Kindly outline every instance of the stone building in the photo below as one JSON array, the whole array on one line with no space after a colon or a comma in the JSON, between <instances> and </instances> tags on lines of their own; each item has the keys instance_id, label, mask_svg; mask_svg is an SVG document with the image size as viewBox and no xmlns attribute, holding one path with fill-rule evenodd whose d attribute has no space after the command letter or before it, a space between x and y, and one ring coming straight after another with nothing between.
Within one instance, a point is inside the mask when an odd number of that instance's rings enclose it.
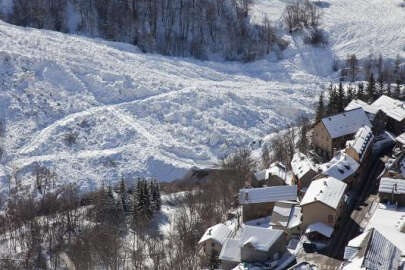
<instances>
[{"instance_id":1,"label":"stone building","mask_svg":"<svg viewBox=\"0 0 405 270\"><path fill-rule=\"evenodd\" d=\"M269 216L272 214L273 208L275 203L279 201L297 201L297 186L286 186L280 186L257 188L245 189L241 189L239 193L239 202L242 206L242 212L243 222Z\"/></svg>"},{"instance_id":2,"label":"stone building","mask_svg":"<svg viewBox=\"0 0 405 270\"><path fill-rule=\"evenodd\" d=\"M310 225L319 222L321 222L329 226L334 227L343 210L344 202L344 196L347 185L343 182L332 177L328 177L312 181L300 204L302 210L303 220L302 228L305 228Z\"/></svg>"},{"instance_id":3,"label":"stone building","mask_svg":"<svg viewBox=\"0 0 405 270\"><path fill-rule=\"evenodd\" d=\"M312 134L312 144L317 152L326 158L331 158L337 150L345 148L346 141L352 139L357 130L363 126L367 126L371 127L371 124L367 116L362 108L359 108L348 111L332 116L323 118L314 126Z\"/></svg>"}]
</instances>

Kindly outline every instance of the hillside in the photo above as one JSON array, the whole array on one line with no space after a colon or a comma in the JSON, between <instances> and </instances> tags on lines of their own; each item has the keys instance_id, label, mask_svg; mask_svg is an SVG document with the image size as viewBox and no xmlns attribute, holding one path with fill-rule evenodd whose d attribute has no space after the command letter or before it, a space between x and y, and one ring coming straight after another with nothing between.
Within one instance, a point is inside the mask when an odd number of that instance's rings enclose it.
<instances>
[{"instance_id":1,"label":"hillside","mask_svg":"<svg viewBox=\"0 0 405 270\"><path fill-rule=\"evenodd\" d=\"M1 141L3 149L1 175L16 175L27 184L34 180L32 170L39 166L48 167L58 175L59 182L73 182L85 189L92 189L106 181L117 182L121 177L154 176L165 182L180 177L192 166L211 167L218 158L239 146L244 146L281 128L301 114L309 114L313 112L317 94L330 82L338 78L331 68L334 57L344 60L347 54L356 53L362 59L372 51L393 59L397 53L404 57L405 23L405 8L398 7L401 1L376 0L368 1L333 0L318 3L323 13L322 26L329 35L329 45L321 49L303 44L301 37L284 34L283 38L290 42L289 47L279 55L272 54L262 60L245 64L230 62L212 62L162 56L142 53L138 48L128 44L111 42L49 31L18 27L0 21L0 117L5 123L5 134ZM252 17L260 22L264 12L278 19L287 1L273 1L255 0L251 11ZM1 188L3 193L8 186L9 177L2 176Z\"/></svg>"}]
</instances>

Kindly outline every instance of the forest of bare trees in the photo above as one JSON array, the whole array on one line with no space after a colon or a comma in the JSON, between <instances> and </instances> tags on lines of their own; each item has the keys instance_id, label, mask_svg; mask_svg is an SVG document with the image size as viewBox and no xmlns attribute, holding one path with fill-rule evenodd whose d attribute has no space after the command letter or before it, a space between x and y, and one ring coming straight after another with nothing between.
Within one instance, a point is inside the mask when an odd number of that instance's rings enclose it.
<instances>
[{"instance_id":1,"label":"forest of bare trees","mask_svg":"<svg viewBox=\"0 0 405 270\"><path fill-rule=\"evenodd\" d=\"M200 1L190 0L51 0L15 0L13 11L6 19L12 23L20 25L66 32L82 33L86 35L101 37L110 40L128 42L136 45L145 52L157 52L165 55L180 56L191 56L202 59L214 54L230 60L252 61L268 53L274 48L285 47L285 43L278 39L269 19L265 18L263 24L253 24L249 17L250 0L204 0ZM77 14L79 20L78 24L73 24L70 18L71 14Z\"/></svg>"}]
</instances>

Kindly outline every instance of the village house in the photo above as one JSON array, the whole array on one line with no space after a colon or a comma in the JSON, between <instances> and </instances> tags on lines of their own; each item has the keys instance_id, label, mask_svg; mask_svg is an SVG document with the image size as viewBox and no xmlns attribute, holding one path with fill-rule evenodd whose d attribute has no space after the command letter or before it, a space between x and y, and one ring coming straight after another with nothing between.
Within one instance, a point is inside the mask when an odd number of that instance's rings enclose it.
<instances>
[{"instance_id":1,"label":"village house","mask_svg":"<svg viewBox=\"0 0 405 270\"><path fill-rule=\"evenodd\" d=\"M285 165L284 165L280 162L275 162L270 165L268 169L263 170L256 173L255 176L257 180L260 184L260 186L275 186L286 185L287 177L287 170Z\"/></svg>"},{"instance_id":2,"label":"village house","mask_svg":"<svg viewBox=\"0 0 405 270\"><path fill-rule=\"evenodd\" d=\"M344 196L347 185L343 182L332 177L328 177L312 181L300 204L302 210L303 220L302 228L306 228L313 223L321 222L333 228L341 214L344 204Z\"/></svg>"},{"instance_id":3,"label":"village house","mask_svg":"<svg viewBox=\"0 0 405 270\"><path fill-rule=\"evenodd\" d=\"M358 170L360 166L358 162L357 162L350 156L343 151L339 151L336 156L335 156L328 162L320 165L321 173L316 177L317 179L325 177L333 177L333 178L344 182L348 184L349 188L358 188L359 186L360 179L359 175Z\"/></svg>"},{"instance_id":4,"label":"village house","mask_svg":"<svg viewBox=\"0 0 405 270\"><path fill-rule=\"evenodd\" d=\"M297 201L297 186L286 186L280 186L257 188L245 189L241 189L239 193L239 202L242 206L242 212L243 222L269 216L271 215L274 207L275 202L282 201Z\"/></svg>"},{"instance_id":5,"label":"village house","mask_svg":"<svg viewBox=\"0 0 405 270\"><path fill-rule=\"evenodd\" d=\"M298 204L298 202L280 201L281 202L276 202L273 211L270 224L272 229L284 230L288 240L293 237L299 237L301 232L300 224L302 224L301 217L302 217L301 208Z\"/></svg>"},{"instance_id":6,"label":"village house","mask_svg":"<svg viewBox=\"0 0 405 270\"><path fill-rule=\"evenodd\" d=\"M397 156L393 158L389 158L385 160L385 168L382 174L382 177L393 178L400 178L405 179L405 152L400 152Z\"/></svg>"},{"instance_id":7,"label":"village house","mask_svg":"<svg viewBox=\"0 0 405 270\"><path fill-rule=\"evenodd\" d=\"M376 270L389 270L400 269L401 253L400 249L391 242L381 233L373 228L367 230L349 242L345 249L344 256L345 262L342 269L345 270L359 269Z\"/></svg>"},{"instance_id":8,"label":"village house","mask_svg":"<svg viewBox=\"0 0 405 270\"><path fill-rule=\"evenodd\" d=\"M279 260L286 250L287 243L285 235L282 230L277 230L253 226L245 225L242 231L240 240L241 256L241 261L246 262L261 262L269 260Z\"/></svg>"},{"instance_id":9,"label":"village house","mask_svg":"<svg viewBox=\"0 0 405 270\"><path fill-rule=\"evenodd\" d=\"M294 179L294 182L296 182L298 186L298 188L300 195L304 193L313 179L318 173L318 168L316 168L314 163L305 155L302 153L299 152L295 153L291 162L292 171Z\"/></svg>"},{"instance_id":10,"label":"village house","mask_svg":"<svg viewBox=\"0 0 405 270\"><path fill-rule=\"evenodd\" d=\"M199 245L201 245L206 255L211 258L216 258L220 253L224 243L229 237L231 233L231 231L228 227L221 223L208 228L206 231L199 241Z\"/></svg>"},{"instance_id":11,"label":"village house","mask_svg":"<svg viewBox=\"0 0 405 270\"><path fill-rule=\"evenodd\" d=\"M362 126L356 133L353 140L347 141L345 150L346 154L353 158L356 161L361 164L365 160L364 164L365 163L371 152L374 139L374 136L370 127L368 126Z\"/></svg>"},{"instance_id":12,"label":"village house","mask_svg":"<svg viewBox=\"0 0 405 270\"><path fill-rule=\"evenodd\" d=\"M385 121L379 121L385 124L384 128L388 131L394 133L395 135L399 135L405 131L405 103L396 99L383 95L373 102L371 106L379 111L383 112L385 117Z\"/></svg>"},{"instance_id":13,"label":"village house","mask_svg":"<svg viewBox=\"0 0 405 270\"><path fill-rule=\"evenodd\" d=\"M382 177L380 180L379 188L379 192L378 194L381 202L385 203L386 202L395 203L399 206L405 206L405 179L398 178L394 178Z\"/></svg>"},{"instance_id":14,"label":"village house","mask_svg":"<svg viewBox=\"0 0 405 270\"><path fill-rule=\"evenodd\" d=\"M336 151L344 148L347 140L351 140L359 128L365 125L371 127L371 124L367 116L362 108L359 108L348 111L332 116L323 118L314 126L312 134L312 143L316 151L324 157L327 158L331 158Z\"/></svg>"}]
</instances>

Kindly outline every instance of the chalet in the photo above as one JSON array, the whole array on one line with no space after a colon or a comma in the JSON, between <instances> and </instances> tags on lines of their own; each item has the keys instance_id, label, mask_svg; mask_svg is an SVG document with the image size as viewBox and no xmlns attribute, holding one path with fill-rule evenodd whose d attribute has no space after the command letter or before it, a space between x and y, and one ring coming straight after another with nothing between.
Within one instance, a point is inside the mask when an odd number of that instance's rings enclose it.
<instances>
[{"instance_id":1,"label":"chalet","mask_svg":"<svg viewBox=\"0 0 405 270\"><path fill-rule=\"evenodd\" d=\"M258 188L246 189L241 189L239 193L239 202L242 206L242 212L243 222L269 216L271 215L274 207L275 202L282 201L297 201L297 186L285 186L279 186Z\"/></svg>"},{"instance_id":2,"label":"chalet","mask_svg":"<svg viewBox=\"0 0 405 270\"><path fill-rule=\"evenodd\" d=\"M398 204L400 206L405 206L405 179L395 178L382 177L380 181L379 190L378 194L381 202L389 202Z\"/></svg>"},{"instance_id":3,"label":"chalet","mask_svg":"<svg viewBox=\"0 0 405 270\"><path fill-rule=\"evenodd\" d=\"M225 225L220 223L207 229L206 231L198 243L202 246L205 254L210 257L217 257L220 253L223 246L223 245L230 235L231 234L231 230L226 226Z\"/></svg>"},{"instance_id":4,"label":"chalet","mask_svg":"<svg viewBox=\"0 0 405 270\"><path fill-rule=\"evenodd\" d=\"M387 96L383 95L375 101L370 105L379 111L383 112L385 119L385 129L390 132L395 133L393 134L398 135L405 132L405 103L401 101L391 98Z\"/></svg>"},{"instance_id":5,"label":"chalet","mask_svg":"<svg viewBox=\"0 0 405 270\"><path fill-rule=\"evenodd\" d=\"M343 113L321 119L313 128L312 139L312 143L318 153L327 158L331 158L337 150L344 148L347 140L351 140L359 128L365 125L371 127L371 124L367 116L362 108L357 108Z\"/></svg>"},{"instance_id":6,"label":"chalet","mask_svg":"<svg viewBox=\"0 0 405 270\"><path fill-rule=\"evenodd\" d=\"M272 229L283 230L286 234L288 240L294 236L299 236L301 231L300 225L302 224L301 219L302 216L301 209L297 202L282 201L276 202L273 211L270 224Z\"/></svg>"},{"instance_id":7,"label":"chalet","mask_svg":"<svg viewBox=\"0 0 405 270\"><path fill-rule=\"evenodd\" d=\"M306 190L310 183L317 174L318 169L317 169L312 161L305 155L299 152L295 153L291 162L292 171L295 182L298 183L298 187L300 192Z\"/></svg>"},{"instance_id":8,"label":"chalet","mask_svg":"<svg viewBox=\"0 0 405 270\"><path fill-rule=\"evenodd\" d=\"M358 176L358 170L360 166L358 162L356 162L353 158L342 151L341 151L328 162L320 165L321 173L317 178L328 177L333 177L333 178L344 182L351 187L358 187L358 183L360 179Z\"/></svg>"},{"instance_id":9,"label":"chalet","mask_svg":"<svg viewBox=\"0 0 405 270\"><path fill-rule=\"evenodd\" d=\"M306 228L310 225L319 222L321 222L329 226L334 227L342 211L344 204L344 196L347 185L343 182L332 177L328 177L312 181L300 204L302 210L303 220L303 228Z\"/></svg>"},{"instance_id":10,"label":"chalet","mask_svg":"<svg viewBox=\"0 0 405 270\"><path fill-rule=\"evenodd\" d=\"M381 233L375 229L369 229L350 241L349 242L345 249L344 256L345 262L342 269L345 270L353 269L382 270L387 270L400 269L401 251Z\"/></svg>"},{"instance_id":11,"label":"chalet","mask_svg":"<svg viewBox=\"0 0 405 270\"><path fill-rule=\"evenodd\" d=\"M262 186L275 186L286 185L287 175L287 170L285 165L284 165L280 162L275 162L270 165L268 169L260 171L255 174L255 176L257 180L261 185Z\"/></svg>"},{"instance_id":12,"label":"chalet","mask_svg":"<svg viewBox=\"0 0 405 270\"><path fill-rule=\"evenodd\" d=\"M347 155L351 157L360 164L368 158L371 152L374 139L374 136L370 127L368 126L362 126L356 133L353 140L347 142L345 151Z\"/></svg>"},{"instance_id":13,"label":"chalet","mask_svg":"<svg viewBox=\"0 0 405 270\"><path fill-rule=\"evenodd\" d=\"M276 230L253 226L249 226L244 226L242 231L240 240L241 256L241 261L246 262L261 262L269 260L279 260L286 250L287 241L284 232L281 230Z\"/></svg>"}]
</instances>

